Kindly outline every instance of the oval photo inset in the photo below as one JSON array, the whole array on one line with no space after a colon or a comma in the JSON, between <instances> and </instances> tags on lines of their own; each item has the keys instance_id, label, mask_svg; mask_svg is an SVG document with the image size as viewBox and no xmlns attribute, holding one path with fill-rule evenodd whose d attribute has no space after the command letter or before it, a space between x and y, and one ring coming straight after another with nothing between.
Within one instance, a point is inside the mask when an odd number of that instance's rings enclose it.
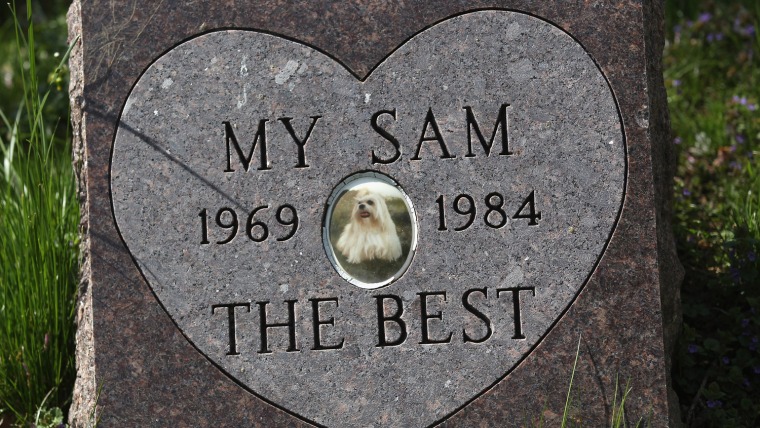
<instances>
[{"instance_id":1,"label":"oval photo inset","mask_svg":"<svg viewBox=\"0 0 760 428\"><path fill-rule=\"evenodd\" d=\"M323 226L323 241L327 255L337 272L349 282L361 288L370 289L379 288L392 282L403 274L411 262L417 242L417 228L413 205L408 197L393 179L378 172L361 172L353 175L345 179L334 189L327 202L326 213Z\"/></svg>"}]
</instances>

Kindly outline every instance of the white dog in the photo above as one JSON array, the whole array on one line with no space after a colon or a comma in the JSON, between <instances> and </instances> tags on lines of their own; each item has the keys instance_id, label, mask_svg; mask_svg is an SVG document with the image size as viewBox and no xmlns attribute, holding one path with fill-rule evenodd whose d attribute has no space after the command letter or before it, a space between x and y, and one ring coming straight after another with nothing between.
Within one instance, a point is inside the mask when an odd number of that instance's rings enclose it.
<instances>
[{"instance_id":1,"label":"white dog","mask_svg":"<svg viewBox=\"0 0 760 428\"><path fill-rule=\"evenodd\" d=\"M396 227L389 213L385 199L380 195L362 188L356 196L351 216L350 222L345 226L336 246L347 259L349 263L355 264L375 259L390 261L396 260L403 254L399 238L396 231Z\"/></svg>"}]
</instances>

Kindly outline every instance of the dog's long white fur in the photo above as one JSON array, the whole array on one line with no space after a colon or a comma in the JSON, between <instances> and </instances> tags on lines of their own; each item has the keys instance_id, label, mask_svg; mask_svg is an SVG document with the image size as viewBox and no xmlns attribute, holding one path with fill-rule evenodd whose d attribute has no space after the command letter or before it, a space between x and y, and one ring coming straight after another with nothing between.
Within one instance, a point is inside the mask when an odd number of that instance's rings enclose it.
<instances>
[{"instance_id":1,"label":"dog's long white fur","mask_svg":"<svg viewBox=\"0 0 760 428\"><path fill-rule=\"evenodd\" d=\"M349 263L356 264L375 259L391 261L396 260L401 256L402 251L400 242L395 225L388 210L384 197L366 190L360 190L355 199L350 221L344 228L336 246L347 259ZM368 217L361 217L362 211L370 213Z\"/></svg>"}]
</instances>

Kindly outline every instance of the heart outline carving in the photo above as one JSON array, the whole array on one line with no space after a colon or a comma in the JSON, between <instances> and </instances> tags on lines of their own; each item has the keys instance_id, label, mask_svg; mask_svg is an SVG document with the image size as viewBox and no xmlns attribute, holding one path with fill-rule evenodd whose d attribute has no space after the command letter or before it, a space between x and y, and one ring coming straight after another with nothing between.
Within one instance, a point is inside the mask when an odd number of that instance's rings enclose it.
<instances>
[{"instance_id":1,"label":"heart outline carving","mask_svg":"<svg viewBox=\"0 0 760 428\"><path fill-rule=\"evenodd\" d=\"M142 226L130 223L131 219L139 217L135 213L134 209L130 207L135 195L140 193L140 187L147 188L154 192L157 189L167 192L167 188L156 184L162 179L166 179L165 170L161 173L157 174L153 177L149 174L133 173L129 172L131 167L138 171L138 165L147 163L157 168L163 167L161 161L154 161L157 155L169 160L173 164L181 165L179 170L189 174L201 183L213 189L217 194L223 195L217 200L222 201L216 206L221 206L222 203L229 203L233 208L245 211L246 207L239 201L247 199L244 186L233 188L231 191L223 189L224 181L215 182L205 179L203 174L192 174L191 171L200 171L204 169L196 167L190 169L182 167L189 164L185 160L192 157L182 152L182 147L175 144L178 141L172 141L156 143L158 139L140 129L146 127L143 125L150 124L151 115L156 116L161 116L164 112L157 109L152 111L148 106L156 105L165 106L159 99L150 93L154 91L159 91L158 87L162 87L171 81L165 89L171 88L174 85L180 83L180 79L171 74L169 64L172 55L187 55L188 50L183 52L182 49L188 46L203 40L204 38L211 39L220 35L224 35L219 42L219 46L229 42L229 40L223 40L232 37L238 37L244 39L249 36L253 35L256 39L260 38L264 40L261 44L259 51L263 52L272 47L268 44L275 43L281 43L277 46L289 46L292 50L288 53L301 52L306 52L309 54L304 57L311 58L311 56L324 55L317 50L303 43L297 42L278 36L269 35L265 33L258 32L236 31L225 30L221 32L208 33L184 42L174 49L159 57L143 75L133 89L132 93L138 94L142 97L133 98L131 93L122 113L122 119L120 122L120 134L115 137L111 163L112 171L111 191L112 197L112 205L114 213L115 223L124 242L140 271L156 297L157 302L166 310L172 320L180 331L187 337L189 342L215 366L221 370L242 387L254 394L258 397L290 413L311 423L330 425L341 423L329 419L329 415L325 415L325 411L329 413L330 406L323 403L322 413L308 409L304 410L303 409L293 410L293 407L283 403L283 397L278 397L273 399L266 389L266 387L261 387L251 386L250 382L239 379L240 375L232 375L239 367L233 367L219 361L221 358L210 355L208 344L198 344L204 334L212 331L217 332L215 341L219 340L219 329L200 328L193 331L194 326L188 324L185 320L190 312L191 308L184 309L189 304L178 299L185 296L187 290L177 291L171 292L173 286L167 278L173 276L161 274L160 269L156 269L152 261L154 257L158 258L165 257L161 260L171 259L172 257L161 256L162 250L159 246L152 248L148 245L143 249L138 249L142 244L136 244L135 237L142 237L150 235L155 235L156 231L162 229L154 227L143 230L152 230L152 233L139 232ZM612 140L617 150L612 154L618 158L613 162L614 166L611 171L606 171L609 176L613 176L618 180L617 185L612 192L617 193L606 200L598 203L600 207L613 206L608 212L605 212L605 220L604 227L599 227L607 232L601 238L601 244L597 243L594 251L590 251L594 257L591 261L585 260L587 269L580 269L586 273L581 275L580 286L576 284L576 288L570 293L571 297L562 299L558 305L563 307L559 309L555 308L550 317L551 322L543 321L546 325L543 332L524 351L518 352L518 356L513 358L511 363L508 368L496 370L501 374L496 376L491 376L491 381L483 386L483 382L476 383L480 386L475 394L467 393L461 393L454 399L442 406L435 415L431 416L427 415L410 415L402 416L402 420L409 423L423 424L425 425L434 424L446 419L457 411L465 406L491 388L506 377L509 373L527 357L559 320L565 314L587 282L592 274L596 269L603 255L615 229L618 220L622 211L625 195L625 183L627 175L627 164L625 144L625 136L622 130L622 121L620 120L618 107L610 88L603 75L591 58L581 58L589 61L584 66L596 67L598 73L597 79L601 79L608 93L608 99L602 100L612 107L612 115L619 129L619 133ZM324 58L318 59L316 67L318 69L326 63L335 63L346 72L352 75L356 81L360 89L359 93L365 93L366 83L372 79L378 73L385 69L383 65L391 63L393 59L409 51L409 46L422 35L429 34L435 35L439 30L442 34L464 32L460 29L450 29L443 31L442 27L455 25L459 25L455 20L466 21L466 28L481 27L484 19L487 22L494 20L507 23L502 27L508 34L511 23L516 22L521 25L530 27L531 23L537 28L549 28L551 37L558 38L564 38L569 45L575 43L578 50L587 56L584 50L569 36L549 23L541 21L536 18L514 12L490 10L474 12L446 19L418 33L403 44L370 71L364 79L360 79L338 61L328 55ZM515 260L511 260L512 264L508 273L501 277L500 284L490 289L492 293L500 286L507 288L520 282L527 276L531 276L531 273L526 273L529 269L512 269L520 264ZM407 167L394 170L390 167L382 172L387 173L407 188L415 181L409 177L420 178L409 172L412 168L408 166ZM144 147L147 142L149 153L146 157L137 157L130 159L128 152L136 147ZM379 419L377 412L373 413L370 412L361 419L351 420L345 423L348 425L365 423L366 421ZM515 142L526 141L528 136L541 135L542 129L530 129L528 130L523 130L522 141L519 134L518 132ZM433 148L428 151L423 152L423 160L432 159L438 154L435 150L435 145L426 145L423 147L426 151L431 147ZM588 216L579 218L578 228L585 227L593 227L594 218ZM286 159L290 159L287 154L282 153L279 157L273 157L272 164L272 169L284 164ZM374 166L366 164L366 155L369 150L365 150L356 157L363 160L352 163L365 168ZM513 205L508 209L513 210L526 195L526 192L515 194L515 200L513 197ZM320 188L326 188L335 184L338 180L329 180L330 176L334 178L334 173L323 180ZM145 76L152 78L153 85L152 89L140 87ZM338 290L342 286L339 279L328 279L329 283L326 285ZM488 156L483 162L482 166L491 167L498 165L497 161ZM516 143L517 147L524 150L517 155L527 157L529 146ZM422 197L418 196L424 192L414 191L412 197L415 198L415 206L420 206ZM415 299L404 300L404 304L411 308L419 304L419 297L418 296L414 304ZM493 183L500 183L501 181L487 175L485 180L480 180L480 176L478 182ZM281 72L289 70L287 61L284 66L275 73L275 84L278 75L285 76ZM596 148L598 152L597 157L603 160L605 155L610 155L602 149ZM179 103L180 106L173 111L176 117L172 120L182 119L175 113L183 111L183 104ZM208 133L197 132L194 136L211 140ZM510 342L506 336L502 340L501 344L490 349L499 349L504 347L504 343ZM440 242L429 242L427 247L428 249L440 247ZM342 143L349 142L350 138L345 138L346 134L337 133L342 139L337 139ZM141 182L137 185L126 185L131 180L135 180L135 178L140 178ZM269 202L273 207L277 204L290 201L273 201L260 201L259 203ZM521 123L518 112L518 117L513 118L517 124L522 124L528 122L525 117ZM571 146L568 150L568 157L579 156L581 154L571 151ZM397 410L390 406L391 410L381 414L387 417ZM298 75L298 69L289 71L285 74L290 73L291 78ZM551 120L542 122L539 117L536 122L540 122L542 126L550 126L546 123L551 123ZM319 71L337 73L336 69L326 68ZM170 200L174 195L167 195L161 200L165 203ZM503 171L513 172L515 171L524 173L518 166L513 170L506 169ZM242 100L246 100L247 94L244 82L241 87L245 96ZM466 161L461 155L462 151L460 147L458 163ZM380 150L382 140L376 140L376 150ZM384 100L392 104L396 100L391 94L389 99ZM238 91L235 105L242 102ZM494 311L497 307L495 302L487 308ZM133 136L130 143L123 142L129 135ZM253 304L254 308L248 308L251 313L261 308L261 304L257 309ZM243 70L242 64L240 69L236 71L242 78ZM198 311L198 313L204 313L208 318L209 312L207 307L205 311ZM217 325L222 320L217 313L217 318L214 320ZM503 299L508 302L509 298L508 293L505 292ZM496 316L492 316L492 320L495 326L498 321ZM502 324L506 325L509 317L502 318ZM247 73L251 73L252 67L246 65ZM533 161L533 165L543 166L539 161ZM186 102L184 106L194 107L191 102ZM204 110L201 105L195 111L196 113ZM492 124L493 117L493 111L490 116L484 115L483 117L488 116ZM411 132L407 135L417 134L420 130L416 128L415 132ZM363 357L362 353L363 349L358 350L359 355L357 358ZM269 372L266 370L259 370L258 375ZM225 195L229 192L236 196L230 198ZM314 263L314 265L319 265L319 261L310 260L310 263ZM424 261L419 263L415 260L415 264L426 266ZM411 391L407 391L407 396L412 396L415 392ZM353 167L345 172L356 171L356 167ZM272 186L268 187L266 183L263 187L270 191ZM590 163L586 165L594 165L603 161L597 160L596 163ZM546 37L545 30L544 33L539 32L539 36ZM484 128L490 125L485 125L489 121L484 120L483 124ZM417 383L408 381L405 388L409 385ZM467 270L462 270L462 272L457 272L458 275L462 275ZM377 93L373 91L371 96L378 97ZM216 346L221 349L225 348L224 344ZM185 193L192 194L192 192L184 188ZM131 237L131 246L128 242L127 236ZM321 245L321 239L317 239L316 244ZM464 316L459 316L462 320L468 315L465 312ZM220 95L228 95L233 92L225 92ZM417 410L409 410L409 413L417 413ZM456 194L446 195L453 199ZM413 70L419 71L424 68L418 67ZM591 178L583 176L582 179L593 180ZM266 313L268 307L264 304L264 312ZM370 295L370 306L375 303L371 301L372 296ZM514 30L519 37L520 33L519 30ZM485 236L479 230L479 237ZM160 223L163 224L171 224L171 221ZM123 232L125 229L128 232L126 237ZM168 218L174 217L174 213L171 213ZM279 367L287 367L289 364L284 364ZM332 104L326 103L331 106L336 106L339 104ZM344 144L347 147L355 147L352 145ZM552 130L547 130L548 134L552 134ZM405 140L415 141L411 137ZM116 169L114 172L114 160L116 163ZM555 165L547 165L547 172L550 166L557 166ZM222 286L223 280L216 286ZM180 187L173 187L172 192ZM277 273L272 277L277 280ZM369 311L367 316L372 315L372 311ZM398 418L391 423L398 423ZM174 71L181 69L178 65ZM415 269L415 266L411 266L409 270ZM539 309L538 318L542 315ZM599 100L592 97L593 102ZM249 134L252 135L251 128L249 128ZM437 190L444 191L440 186ZM283 131L280 136L286 136ZM536 174L533 178L540 176L540 174ZM519 275L514 272L524 272ZM207 301L210 299L200 299L199 300ZM298 64L303 64L308 63L305 61ZM533 80L530 76L526 80ZM429 200L425 201L429 207ZM495 277L491 273L488 277ZM212 308L210 315L214 315ZM527 70L524 75L530 74ZM441 128L446 128L446 125L442 125ZM616 202L610 205L609 201ZM534 273L533 276L538 276L538 273ZM213 58L205 58L208 60L213 60ZM347 379L351 374L346 374ZM248 36L240 36L245 33ZM466 61L460 61L460 63L466 63ZM211 125L208 129L214 129ZM187 152L191 153L194 151L188 150ZM175 173L171 171L167 175ZM477 195L482 198L485 195ZM193 218L197 214L193 212ZM182 225L187 229L188 225ZM444 263L438 265L446 265L445 260ZM178 312L178 308L184 308ZM429 403L430 397L426 397ZM199 117L202 115L198 114L195 116ZM281 288L274 290L278 292ZM403 290L397 291L401 294ZM410 406L410 408L417 409L420 407L415 408ZM114 190L117 191L114 197ZM131 150L126 150L127 146ZM360 157L365 154L365 158ZM526 182L531 182L531 180L526 180ZM487 232L491 231L483 228ZM236 273L241 273L239 269ZM283 284L278 284L279 288ZM465 400L461 396L466 396ZM312 412L318 416L313 416ZM573 59L578 60L577 56ZM607 144L606 140L602 143ZM372 327L371 322L368 326ZM441 390L446 388L439 387ZM339 153L344 153L344 151L340 151ZM562 176L560 173L556 176ZM597 183L595 180L591 183ZM285 313L281 311L280 315ZM119 147L116 146L118 141ZM190 211L186 210L185 214ZM322 197L326 197L327 193ZM574 207L576 205L569 204ZM175 258L182 256L174 256ZM444 308L441 312L445 312ZM242 63L245 64L245 59ZM519 276L522 275L522 280ZM287 58L280 58L281 60ZM263 194L266 192L259 192ZM586 222L589 224L582 224ZM195 303L194 301L190 306ZM424 111L424 107L421 111ZM342 87L336 88L341 89ZM416 119L421 120L421 118ZM424 351L430 353L432 352ZM335 413L340 414L340 412Z\"/></svg>"}]
</instances>

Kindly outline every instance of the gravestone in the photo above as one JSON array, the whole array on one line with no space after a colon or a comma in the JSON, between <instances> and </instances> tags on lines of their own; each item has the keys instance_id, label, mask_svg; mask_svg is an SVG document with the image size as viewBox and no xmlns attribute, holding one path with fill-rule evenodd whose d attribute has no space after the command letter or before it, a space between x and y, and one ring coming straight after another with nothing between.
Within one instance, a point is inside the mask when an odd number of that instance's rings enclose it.
<instances>
[{"instance_id":1,"label":"gravestone","mask_svg":"<svg viewBox=\"0 0 760 428\"><path fill-rule=\"evenodd\" d=\"M617 386L630 385L625 416L659 427L678 424L669 385L669 355L677 322L677 288L681 278L667 223L671 159L660 65L662 12L660 3L502 2L384 4L372 2L253 2L231 6L205 1L113 4L75 1L69 15L71 35L81 37L71 61L73 118L83 217L84 267L78 312L78 377L71 417L73 425L178 426L522 426L543 419L553 426L561 416L575 357L573 418L595 427L611 419Z\"/></svg>"}]
</instances>

